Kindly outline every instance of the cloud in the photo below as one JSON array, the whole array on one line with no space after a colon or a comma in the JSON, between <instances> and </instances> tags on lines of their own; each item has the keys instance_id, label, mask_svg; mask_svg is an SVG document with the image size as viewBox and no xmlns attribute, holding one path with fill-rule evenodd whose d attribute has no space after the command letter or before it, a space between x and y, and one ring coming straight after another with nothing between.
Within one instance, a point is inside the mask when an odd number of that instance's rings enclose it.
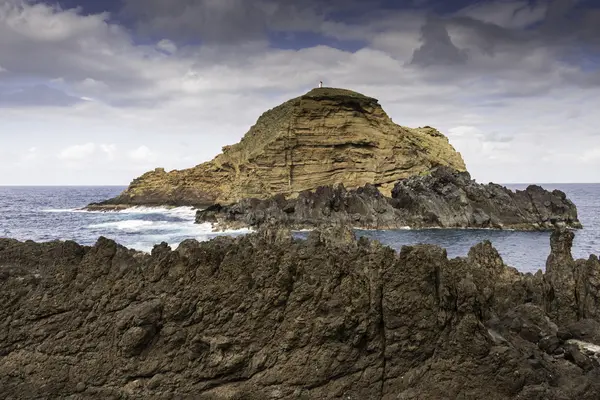
<instances>
[{"instance_id":1,"label":"cloud","mask_svg":"<svg viewBox=\"0 0 600 400\"><path fill-rule=\"evenodd\" d=\"M130 152L129 153L129 157L133 160L137 162L154 162L157 158L155 154L147 147L147 146L143 145L138 148Z\"/></svg>"},{"instance_id":2,"label":"cloud","mask_svg":"<svg viewBox=\"0 0 600 400\"><path fill-rule=\"evenodd\" d=\"M21 87L14 89L0 89L0 107L46 107L69 107L81 102L81 98L69 95L60 90L55 89L45 85L36 85L28 87Z\"/></svg>"},{"instance_id":3,"label":"cloud","mask_svg":"<svg viewBox=\"0 0 600 400\"><path fill-rule=\"evenodd\" d=\"M300 2L289 0L261 0L257 1L235 0L172 0L167 2L163 0L124 0L125 5L120 14L124 18L133 21L138 33L147 36L166 36L177 42L190 42L208 44L230 45L250 41L264 41L270 31L284 31L288 32L315 31L328 20L327 16L343 10L347 13L372 9L379 2L373 1L367 5L357 0L330 0L326 2L315 0L308 0Z\"/></svg>"},{"instance_id":4,"label":"cloud","mask_svg":"<svg viewBox=\"0 0 600 400\"><path fill-rule=\"evenodd\" d=\"M543 21L547 14L548 7L548 3L543 1L534 3L527 1L520 0L512 1L503 1L479 2L468 6L458 11L455 16L467 17L485 24L489 24L508 29L519 29L526 28L536 23Z\"/></svg>"},{"instance_id":5,"label":"cloud","mask_svg":"<svg viewBox=\"0 0 600 400\"><path fill-rule=\"evenodd\" d=\"M115 144L111 144L109 145L105 144L101 144L100 146L100 150L106 154L107 158L111 161L115 159L117 149Z\"/></svg>"},{"instance_id":6,"label":"cloud","mask_svg":"<svg viewBox=\"0 0 600 400\"><path fill-rule=\"evenodd\" d=\"M448 26L457 31L462 31L463 45L468 43L472 47L494 56L496 49L509 50L514 54L526 54L534 49L544 48L555 60L566 61L573 65L580 66L586 55L592 53L598 54L600 50L600 8L592 8L591 4L585 5L583 1L573 0L542 0L534 2L496 0L487 2L480 2L462 9L446 19Z\"/></svg>"},{"instance_id":7,"label":"cloud","mask_svg":"<svg viewBox=\"0 0 600 400\"><path fill-rule=\"evenodd\" d=\"M480 130L473 126L458 126L448 130L448 133L454 137L476 136L481 134Z\"/></svg>"},{"instance_id":8,"label":"cloud","mask_svg":"<svg viewBox=\"0 0 600 400\"><path fill-rule=\"evenodd\" d=\"M178 48L177 47L175 43L174 43L170 40L166 39L162 39L157 43L156 48L168 54L172 54L176 52Z\"/></svg>"},{"instance_id":9,"label":"cloud","mask_svg":"<svg viewBox=\"0 0 600 400\"><path fill-rule=\"evenodd\" d=\"M25 162L30 162L35 160L38 158L39 154L37 147L30 147L27 151L22 157L22 160Z\"/></svg>"},{"instance_id":10,"label":"cloud","mask_svg":"<svg viewBox=\"0 0 600 400\"><path fill-rule=\"evenodd\" d=\"M127 183L156 164L169 169L186 168L215 157L223 145L236 143L263 112L314 87L320 79L328 86L346 87L377 98L394 121L406 126L433 126L448 134L476 179L498 181L600 180L599 172L581 160L589 149L597 147L600 122L595 105L600 103L599 56L590 50L595 28L571 7L568 12L581 26L565 26L565 36L551 41L552 31L541 27L548 19L548 3L541 1L528 8L518 1L483 2L451 14L431 16L428 9L385 9L368 2L314 1L300 2L266 0L240 5L253 8L247 20L235 25L240 11L231 9L235 2L212 3L176 0L172 3L128 1L137 10L108 15L12 1L0 1L0 63L7 71L0 73L0 93L5 95L39 85L69 97L59 108L60 100L40 102L33 94L0 109L0 141L9 142L16 155L0 160L1 183L39 183L40 177L55 184ZM14 164L33 144L54 159L71 147L95 145L92 154L59 163L44 162L42 153L29 169L16 169ZM212 7L222 7L212 15L221 23L193 24L184 14L204 13ZM273 32L292 38L286 50L268 41ZM327 37L362 43L355 48L327 45ZM568 48L580 50L579 56L569 58ZM252 25L245 35L244 23Z\"/></svg>"},{"instance_id":11,"label":"cloud","mask_svg":"<svg viewBox=\"0 0 600 400\"><path fill-rule=\"evenodd\" d=\"M116 159L117 153L117 146L114 144L97 144L89 141L88 143L80 145L71 145L61 150L58 155L59 159L67 161L82 161L84 160L88 162L98 160L98 157L103 155L105 159L111 161Z\"/></svg>"},{"instance_id":12,"label":"cloud","mask_svg":"<svg viewBox=\"0 0 600 400\"><path fill-rule=\"evenodd\" d=\"M83 160L93 155L96 151L97 147L95 143L87 143L82 145L76 145L70 146L61 151L58 156L59 159L69 161L76 161Z\"/></svg>"},{"instance_id":13,"label":"cloud","mask_svg":"<svg viewBox=\"0 0 600 400\"><path fill-rule=\"evenodd\" d=\"M155 89L165 74L177 73L178 66L163 59L165 54L152 46L136 46L125 28L109 21L109 14L81 15L80 10L74 9L65 10L41 3L35 4L13 0L0 2L0 65L9 71L0 74L0 87L4 84L17 85L34 81L41 82L37 90L49 81L59 81L77 91L77 97L97 97L108 103L133 103L147 101L149 90ZM183 72L190 64L185 62L177 63Z\"/></svg>"},{"instance_id":14,"label":"cloud","mask_svg":"<svg viewBox=\"0 0 600 400\"><path fill-rule=\"evenodd\" d=\"M172 39L186 41L191 40L195 41L200 40L204 43L233 43L239 40L252 40L264 38L267 14L266 10L261 9L262 2L253 2L242 0L175 0L166 2L162 0L125 0L122 15L135 21L138 32L146 36L167 35Z\"/></svg>"},{"instance_id":15,"label":"cloud","mask_svg":"<svg viewBox=\"0 0 600 400\"><path fill-rule=\"evenodd\" d=\"M600 161L600 147L596 147L586 151L581 155L580 160L584 162L585 163L595 163L599 161Z\"/></svg>"},{"instance_id":16,"label":"cloud","mask_svg":"<svg viewBox=\"0 0 600 400\"><path fill-rule=\"evenodd\" d=\"M459 49L452 41L444 22L438 19L429 18L423 26L421 30L421 35L422 45L414 51L411 64L425 67L435 65L454 65L466 63L468 58L467 53L464 49Z\"/></svg>"},{"instance_id":17,"label":"cloud","mask_svg":"<svg viewBox=\"0 0 600 400\"><path fill-rule=\"evenodd\" d=\"M57 158L68 163L69 166L80 168L82 163L93 165L107 161L117 161L119 156L116 144L98 144L93 142L89 142L84 144L71 145L64 148L59 151Z\"/></svg>"}]
</instances>

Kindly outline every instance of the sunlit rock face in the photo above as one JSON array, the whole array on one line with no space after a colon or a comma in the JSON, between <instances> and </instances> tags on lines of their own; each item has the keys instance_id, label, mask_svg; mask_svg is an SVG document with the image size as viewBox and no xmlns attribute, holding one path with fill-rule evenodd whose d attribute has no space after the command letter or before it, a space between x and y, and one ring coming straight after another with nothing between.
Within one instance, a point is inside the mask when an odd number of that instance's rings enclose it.
<instances>
[{"instance_id":1,"label":"sunlit rock face","mask_svg":"<svg viewBox=\"0 0 600 400\"><path fill-rule=\"evenodd\" d=\"M329 185L341 184L350 189L372 184L388 196L398 179L425 173L437 166L449 166L460 171L467 170L462 157L450 144L447 138L435 129L429 127L414 129L399 126L390 119L376 99L349 90L329 88L317 88L297 98L288 101L264 113L245 135L239 143L223 148L223 152L211 161L186 170L167 172L159 168L134 180L126 191L116 198L93 207L100 208L134 205L207 205L215 203L230 204L245 198L265 199L278 194L295 197L299 192Z\"/></svg>"}]
</instances>

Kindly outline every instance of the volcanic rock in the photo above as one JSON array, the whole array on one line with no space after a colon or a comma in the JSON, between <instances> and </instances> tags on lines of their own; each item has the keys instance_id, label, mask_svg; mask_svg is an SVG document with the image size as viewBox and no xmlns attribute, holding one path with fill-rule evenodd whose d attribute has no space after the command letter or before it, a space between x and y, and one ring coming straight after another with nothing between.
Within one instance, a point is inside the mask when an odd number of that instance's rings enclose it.
<instances>
[{"instance_id":1,"label":"volcanic rock","mask_svg":"<svg viewBox=\"0 0 600 400\"><path fill-rule=\"evenodd\" d=\"M546 274L522 274L505 264L488 241L473 247L467 257L448 260L445 249L430 245L404 246L399 254L377 242L354 238L350 229L339 226L312 232L307 240L294 239L289 233L267 226L257 233L237 238L220 237L204 244L188 239L173 251L165 244L157 245L150 254L132 251L102 237L92 248L69 242L38 243L0 239L0 397L4 399L235 399L483 399L600 399L598 323L599 287L594 280L600 271L598 258L575 262L570 255L571 232L553 232ZM559 278L570 274L577 278L562 285Z\"/></svg>"},{"instance_id":2,"label":"volcanic rock","mask_svg":"<svg viewBox=\"0 0 600 400\"><path fill-rule=\"evenodd\" d=\"M160 167L134 180L126 191L115 198L102 203L90 205L92 209L117 209L133 205L206 206L214 203L229 204L248 198L266 199L278 194L294 196L303 191L340 183L349 188L358 188L370 183L388 195L398 179L424 173L437 166L444 165L460 170L466 169L463 159L449 143L446 137L431 127L413 129L400 126L393 123L376 99L348 90L329 88L318 88L265 112L239 143L222 148L224 152L211 161L186 170L167 172Z\"/></svg>"},{"instance_id":3,"label":"volcanic rock","mask_svg":"<svg viewBox=\"0 0 600 400\"><path fill-rule=\"evenodd\" d=\"M258 227L267 222L295 229L310 229L326 224L338 224L367 229L436 228L484 228L530 230L549 230L557 227L580 228L575 205L560 190L549 192L536 185L529 186L526 190L513 192L502 186L495 184L481 185L472 180L468 172L457 171L447 167L437 167L429 174L407 178L399 181L392 190L391 197L385 197L373 184L349 191L341 185L321 187L313 191L302 192L295 198L289 198L279 195L267 200L245 199L235 204L227 206L217 204L197 212L196 223L210 222L216 230L247 227Z\"/></svg>"}]
</instances>

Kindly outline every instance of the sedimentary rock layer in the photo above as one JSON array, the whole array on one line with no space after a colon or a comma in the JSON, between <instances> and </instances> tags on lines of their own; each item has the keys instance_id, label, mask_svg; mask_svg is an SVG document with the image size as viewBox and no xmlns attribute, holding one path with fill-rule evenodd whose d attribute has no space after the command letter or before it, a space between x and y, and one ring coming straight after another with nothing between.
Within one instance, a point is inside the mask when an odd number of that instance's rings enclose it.
<instances>
[{"instance_id":1,"label":"sedimentary rock layer","mask_svg":"<svg viewBox=\"0 0 600 400\"><path fill-rule=\"evenodd\" d=\"M444 249L427 245L404 247L399 254L375 242L354 239L350 230L314 231L306 241L294 240L288 232L265 230L237 239L219 238L203 244L189 239L173 251L163 243L148 254L131 251L101 237L94 247L83 247L72 242L39 244L2 239L0 245L0 394L3 399L150 399L376 399L513 399L544 400L600 398L599 350L600 340L600 263L596 256L574 262L570 253L572 232L554 232L546 272L524 275L505 265L489 241L473 247L467 257L448 260Z\"/></svg>"},{"instance_id":2,"label":"sedimentary rock layer","mask_svg":"<svg viewBox=\"0 0 600 400\"><path fill-rule=\"evenodd\" d=\"M342 183L348 188L357 188L370 183L388 194L396 180L423 173L438 165L447 165L460 170L466 170L462 158L449 143L447 138L435 129L429 127L414 129L402 127L392 122L377 100L348 90L321 88L286 102L264 113L239 143L222 148L224 152L211 161L186 170L168 172L160 168L145 174L133 181L127 190L116 198L90 207L103 209L135 205L208 205L216 202L227 204L246 198L267 198L279 194L294 196L300 192L321 186Z\"/></svg>"},{"instance_id":3,"label":"sedimentary rock layer","mask_svg":"<svg viewBox=\"0 0 600 400\"><path fill-rule=\"evenodd\" d=\"M375 187L370 185L354 190L347 190L342 186L319 188L315 191L301 192L297 198L288 199L280 195L267 200L247 199L230 206L215 205L197 212L197 223L211 222L216 230L246 227L258 227L266 223L273 223L294 229L309 229L326 224L343 224L366 229L398 229L406 227L417 228L483 228L533 230L543 230L558 227L581 228L577 215L576 207L563 192L557 190L550 192L536 185L529 186L526 190L513 192L502 186L495 184L481 185L472 180L468 172L459 172L446 167L438 167L429 174L400 180L393 189L390 197L385 196Z\"/></svg>"}]
</instances>

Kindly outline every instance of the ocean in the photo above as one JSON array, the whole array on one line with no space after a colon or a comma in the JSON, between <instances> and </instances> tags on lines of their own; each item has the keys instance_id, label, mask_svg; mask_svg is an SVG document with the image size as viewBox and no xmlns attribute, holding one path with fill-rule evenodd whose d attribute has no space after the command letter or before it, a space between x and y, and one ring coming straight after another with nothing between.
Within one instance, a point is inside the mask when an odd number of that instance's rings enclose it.
<instances>
[{"instance_id":1,"label":"ocean","mask_svg":"<svg viewBox=\"0 0 600 400\"><path fill-rule=\"evenodd\" d=\"M222 234L235 236L245 234L248 230L213 233L207 224L194 224L194 209L183 207L170 209L138 207L118 212L89 212L80 210L84 205L116 196L126 188L117 186L79 187L0 187L0 237L5 237L42 242L56 240L72 240L85 245L93 245L100 235L112 239L125 246L149 252L156 243L167 242L174 248L183 240L191 238L204 241ZM523 272L535 272L539 269L543 269L549 252L549 232L526 232L483 230L453 230L428 229L424 230L357 231L357 234L378 240L387 245L398 250L404 245L423 243L439 245L447 249L449 257L464 256L472 246L484 240L490 240L502 256L506 264L513 266ZM577 205L579 218L585 228L576 232L573 255L579 258L588 258L590 254L600 254L600 184L542 184L547 190L560 189ZM527 185L507 185L511 189L525 189Z\"/></svg>"}]
</instances>

